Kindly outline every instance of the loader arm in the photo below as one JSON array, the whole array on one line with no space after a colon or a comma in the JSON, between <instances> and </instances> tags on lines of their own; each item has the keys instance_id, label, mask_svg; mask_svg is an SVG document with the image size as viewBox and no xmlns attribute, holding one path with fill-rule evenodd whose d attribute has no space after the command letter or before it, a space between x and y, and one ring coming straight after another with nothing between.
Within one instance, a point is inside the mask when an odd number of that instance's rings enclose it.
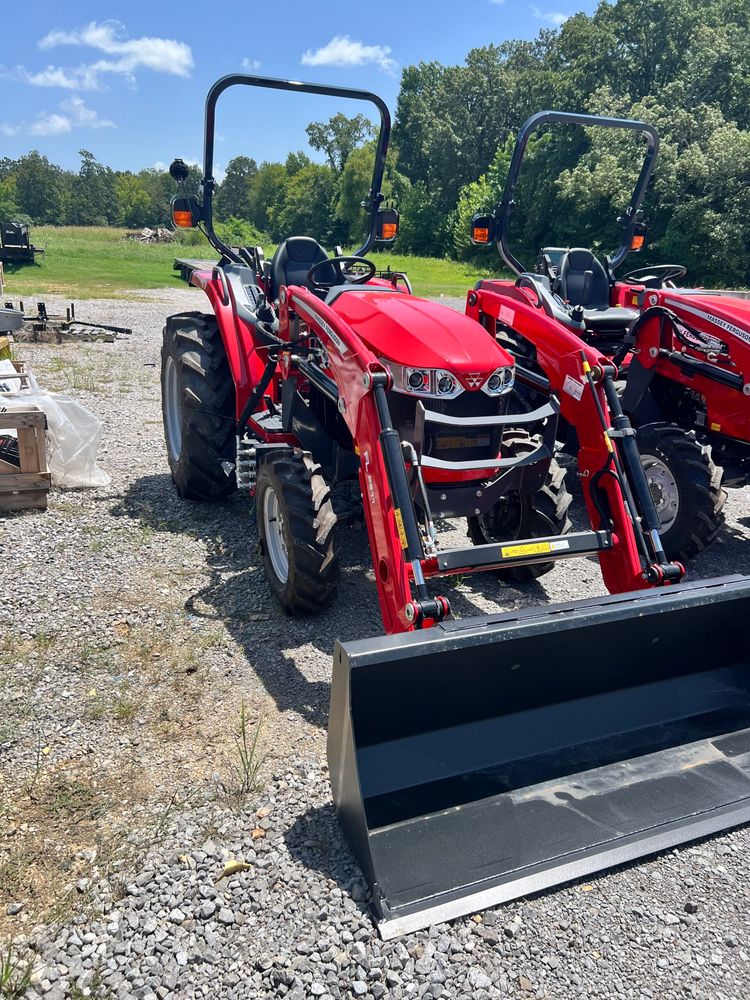
<instances>
[{"instance_id":1,"label":"loader arm","mask_svg":"<svg viewBox=\"0 0 750 1000\"><path fill-rule=\"evenodd\" d=\"M281 290L279 314L280 337L292 343L296 318L307 324L323 345L330 359L328 373L338 389L338 409L352 436L359 459L359 481L383 623L387 633L411 631L415 625L408 619L406 610L415 603L412 592L413 570L406 556L404 523L413 512L410 502L398 504L393 496L392 481L399 465L406 475L400 450L388 465L383 446L383 425L373 389L378 379L389 378L383 365L349 325L333 310L308 290L299 286L291 286ZM410 553L416 560L421 553Z\"/></svg>"},{"instance_id":2,"label":"loader arm","mask_svg":"<svg viewBox=\"0 0 750 1000\"><path fill-rule=\"evenodd\" d=\"M617 477L607 472L610 462L609 438L603 434L596 403L584 373L583 360L595 371L610 363L606 356L592 348L532 304L522 289L504 283L501 292L492 289L492 282L485 282L481 288L468 293L466 313L487 326L486 318L506 324L512 323L515 329L525 332L536 349L538 362L549 382L551 391L559 398L561 414L576 431L578 438L578 471L589 516L594 529L603 528L602 492L606 498L605 507L611 521L614 545L597 553L605 586L612 593L638 590L652 585L646 577L631 517L628 513L622 487ZM602 385L598 384L595 390L601 408L608 414L608 403Z\"/></svg>"}]
</instances>

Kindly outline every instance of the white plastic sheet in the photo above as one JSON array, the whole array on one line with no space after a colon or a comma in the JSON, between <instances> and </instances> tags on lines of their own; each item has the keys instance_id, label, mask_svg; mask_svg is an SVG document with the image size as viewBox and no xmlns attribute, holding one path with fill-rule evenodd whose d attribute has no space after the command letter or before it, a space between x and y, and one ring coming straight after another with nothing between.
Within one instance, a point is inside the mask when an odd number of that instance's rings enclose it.
<instances>
[{"instance_id":1,"label":"white plastic sheet","mask_svg":"<svg viewBox=\"0 0 750 1000\"><path fill-rule=\"evenodd\" d=\"M29 374L29 388L0 391L0 428L2 424L2 409L22 409L31 404L44 411L47 418L47 457L53 485L64 488L87 488L104 487L110 484L110 477L97 463L97 453L101 438L102 426L98 417L79 402L66 394L49 392L40 388L34 376ZM7 385L18 385L17 381L7 380ZM4 381L0 370L0 385Z\"/></svg>"}]
</instances>

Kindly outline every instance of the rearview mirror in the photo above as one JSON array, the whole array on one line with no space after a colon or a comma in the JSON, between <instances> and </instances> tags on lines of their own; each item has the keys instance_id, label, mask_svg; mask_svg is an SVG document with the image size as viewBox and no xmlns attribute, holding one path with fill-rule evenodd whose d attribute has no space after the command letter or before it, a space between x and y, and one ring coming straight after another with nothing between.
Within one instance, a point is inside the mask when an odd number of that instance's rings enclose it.
<instances>
[{"instance_id":1,"label":"rearview mirror","mask_svg":"<svg viewBox=\"0 0 750 1000\"><path fill-rule=\"evenodd\" d=\"M197 227L200 222L202 217L201 207L196 195L190 195L188 196L174 196L171 200L170 204L172 221L175 227L183 229L193 228Z\"/></svg>"},{"instance_id":2,"label":"rearview mirror","mask_svg":"<svg viewBox=\"0 0 750 1000\"><path fill-rule=\"evenodd\" d=\"M378 211L376 222L376 240L380 242L393 242L396 238L398 234L399 224L399 212L394 208L383 208Z\"/></svg>"},{"instance_id":3,"label":"rearview mirror","mask_svg":"<svg viewBox=\"0 0 750 1000\"><path fill-rule=\"evenodd\" d=\"M477 213L472 217L470 229L470 240L473 245L485 246L491 244L495 239L495 233L496 221L494 215L483 213Z\"/></svg>"}]
</instances>

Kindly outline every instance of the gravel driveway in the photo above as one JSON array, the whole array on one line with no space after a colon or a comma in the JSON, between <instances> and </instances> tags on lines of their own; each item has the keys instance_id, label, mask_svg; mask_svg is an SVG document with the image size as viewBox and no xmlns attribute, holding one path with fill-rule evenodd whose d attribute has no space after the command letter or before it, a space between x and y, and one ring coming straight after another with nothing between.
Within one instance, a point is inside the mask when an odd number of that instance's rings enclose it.
<instances>
[{"instance_id":1,"label":"gravel driveway","mask_svg":"<svg viewBox=\"0 0 750 1000\"><path fill-rule=\"evenodd\" d=\"M363 529L345 535L341 595L334 608L314 619L288 620L270 598L258 557L254 524L246 497L213 508L180 502L170 484L161 427L158 365L162 324L168 312L203 307L198 291L141 292L126 300L83 303L78 316L133 327L133 337L112 343L24 347L43 386L70 392L101 416L106 429L100 460L112 477L111 487L93 492L52 492L47 513L0 517L2 588L0 611L0 940L13 943L10 964L32 959L35 978L27 996L118 998L407 998L685 998L746 1000L750 993L750 832L747 827L568 887L388 943L380 942L367 913L366 887L339 833L330 798L325 760L325 737L332 639L376 635L381 629ZM451 594L461 613L602 594L599 569L590 561L572 561L532 585L504 589L481 576L462 582ZM750 493L731 492L723 536L690 567L692 578L750 571ZM242 721L248 748L259 733L255 757L241 765Z\"/></svg>"}]
</instances>

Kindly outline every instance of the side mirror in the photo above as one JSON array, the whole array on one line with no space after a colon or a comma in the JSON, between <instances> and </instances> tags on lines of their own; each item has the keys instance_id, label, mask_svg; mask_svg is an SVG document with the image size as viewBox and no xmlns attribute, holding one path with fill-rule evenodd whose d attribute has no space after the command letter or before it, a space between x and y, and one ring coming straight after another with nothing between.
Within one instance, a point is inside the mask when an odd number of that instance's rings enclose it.
<instances>
[{"instance_id":1,"label":"side mirror","mask_svg":"<svg viewBox=\"0 0 750 1000\"><path fill-rule=\"evenodd\" d=\"M477 213L472 217L470 229L470 241L473 245L484 246L491 244L495 241L495 237L496 221L494 215L483 213Z\"/></svg>"},{"instance_id":2,"label":"side mirror","mask_svg":"<svg viewBox=\"0 0 750 1000\"><path fill-rule=\"evenodd\" d=\"M647 233L647 227L645 223L641 222L636 222L634 227L630 245L630 252L638 252L642 250L645 244Z\"/></svg>"},{"instance_id":3,"label":"side mirror","mask_svg":"<svg viewBox=\"0 0 750 1000\"><path fill-rule=\"evenodd\" d=\"M376 240L380 242L393 242L396 238L398 234L399 224L399 212L394 208L383 208L378 211L376 225Z\"/></svg>"},{"instance_id":4,"label":"side mirror","mask_svg":"<svg viewBox=\"0 0 750 1000\"><path fill-rule=\"evenodd\" d=\"M200 222L202 218L201 206L196 195L191 195L187 196L174 196L171 200L170 204L172 221L175 227L183 229L196 228Z\"/></svg>"}]
</instances>

